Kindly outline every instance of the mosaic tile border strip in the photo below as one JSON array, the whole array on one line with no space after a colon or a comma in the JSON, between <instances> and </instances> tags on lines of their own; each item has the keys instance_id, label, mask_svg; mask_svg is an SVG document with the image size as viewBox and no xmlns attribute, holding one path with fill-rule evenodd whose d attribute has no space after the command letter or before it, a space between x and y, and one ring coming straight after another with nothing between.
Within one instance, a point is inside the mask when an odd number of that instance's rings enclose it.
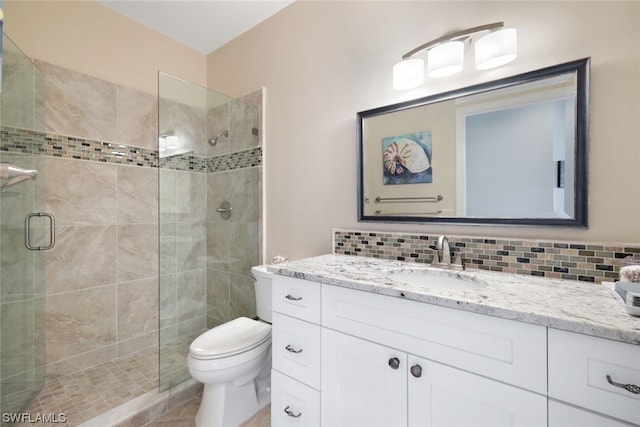
<instances>
[{"instance_id":1,"label":"mosaic tile border strip","mask_svg":"<svg viewBox=\"0 0 640 427\"><path fill-rule=\"evenodd\" d=\"M0 151L21 154L41 155L59 158L94 161L105 163L121 164L145 167L158 167L158 152L153 150L87 139L47 133L39 131L28 130L3 126L0 130Z\"/></svg>"},{"instance_id":2,"label":"mosaic tile border strip","mask_svg":"<svg viewBox=\"0 0 640 427\"><path fill-rule=\"evenodd\" d=\"M216 172L237 169L258 166L262 164L262 147L258 146L250 149L227 154L209 158L208 163L208 172Z\"/></svg>"},{"instance_id":3,"label":"mosaic tile border strip","mask_svg":"<svg viewBox=\"0 0 640 427\"><path fill-rule=\"evenodd\" d=\"M160 167L184 171L208 173L258 166L262 164L262 146L214 157L202 157L186 154L163 158L158 158L158 152L154 150L81 138L60 135L31 130L2 126L0 130L0 151L19 154L41 155L59 158L93 161L105 163L120 164L155 168Z\"/></svg>"},{"instance_id":4,"label":"mosaic tile border strip","mask_svg":"<svg viewBox=\"0 0 640 427\"><path fill-rule=\"evenodd\" d=\"M185 171L190 171L206 173L210 173L259 166L262 164L262 147L258 146L253 148L213 157L207 157L195 156L189 153L160 159L160 167L170 169Z\"/></svg>"},{"instance_id":5,"label":"mosaic tile border strip","mask_svg":"<svg viewBox=\"0 0 640 427\"><path fill-rule=\"evenodd\" d=\"M203 157L195 156L189 153L160 158L159 166L163 169L167 169L183 171L206 173L208 172L207 158Z\"/></svg>"},{"instance_id":6,"label":"mosaic tile border strip","mask_svg":"<svg viewBox=\"0 0 640 427\"><path fill-rule=\"evenodd\" d=\"M513 273L544 277L583 281L596 283L618 279L620 267L626 265L629 257L640 259L640 247L616 245L544 241L529 239L509 239L470 237L448 235L452 251L461 254L465 268L470 269ZM333 230L334 253L420 263L430 263L438 236L398 233L348 230L337 230Z\"/></svg>"}]
</instances>

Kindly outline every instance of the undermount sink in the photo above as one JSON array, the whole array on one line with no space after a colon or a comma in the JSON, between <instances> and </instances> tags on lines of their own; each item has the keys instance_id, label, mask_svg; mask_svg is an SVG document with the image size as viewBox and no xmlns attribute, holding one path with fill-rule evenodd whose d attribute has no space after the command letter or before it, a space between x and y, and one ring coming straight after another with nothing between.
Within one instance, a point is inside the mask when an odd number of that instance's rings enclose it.
<instances>
[{"instance_id":1,"label":"undermount sink","mask_svg":"<svg viewBox=\"0 0 640 427\"><path fill-rule=\"evenodd\" d=\"M399 283L430 288L450 289L467 290L481 288L482 284L467 278L460 277L459 273L455 272L435 270L419 269L414 270L410 269L392 270L386 277L386 278Z\"/></svg>"}]
</instances>

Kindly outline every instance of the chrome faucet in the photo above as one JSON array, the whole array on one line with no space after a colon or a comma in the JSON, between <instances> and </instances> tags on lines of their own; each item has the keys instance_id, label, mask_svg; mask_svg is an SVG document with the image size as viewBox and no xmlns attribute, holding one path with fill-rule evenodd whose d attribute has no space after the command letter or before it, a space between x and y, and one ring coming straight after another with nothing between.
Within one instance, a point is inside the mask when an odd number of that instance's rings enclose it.
<instances>
[{"instance_id":1,"label":"chrome faucet","mask_svg":"<svg viewBox=\"0 0 640 427\"><path fill-rule=\"evenodd\" d=\"M455 260L452 264L451 259L451 252L449 243L448 239L445 235L441 235L438 239L436 246L436 249L431 265L439 268L460 269L460 270L464 269L462 262L461 256L459 250L456 255Z\"/></svg>"},{"instance_id":2,"label":"chrome faucet","mask_svg":"<svg viewBox=\"0 0 640 427\"><path fill-rule=\"evenodd\" d=\"M436 247L438 251L439 256L441 264L451 264L451 256L450 247L448 239L445 235L441 235L438 239Z\"/></svg>"}]
</instances>

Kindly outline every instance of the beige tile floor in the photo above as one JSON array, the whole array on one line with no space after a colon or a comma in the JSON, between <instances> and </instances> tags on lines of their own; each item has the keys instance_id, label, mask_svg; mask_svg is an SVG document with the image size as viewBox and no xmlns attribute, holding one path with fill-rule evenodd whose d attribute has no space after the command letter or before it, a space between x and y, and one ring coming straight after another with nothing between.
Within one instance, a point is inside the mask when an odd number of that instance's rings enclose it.
<instances>
[{"instance_id":1,"label":"beige tile floor","mask_svg":"<svg viewBox=\"0 0 640 427\"><path fill-rule=\"evenodd\" d=\"M201 395L199 393L196 397L185 403L164 414L160 417L150 423L147 424L143 427L195 427L195 417L200 403ZM253 417L241 425L241 427L270 427L270 405L267 406L261 410Z\"/></svg>"}]
</instances>

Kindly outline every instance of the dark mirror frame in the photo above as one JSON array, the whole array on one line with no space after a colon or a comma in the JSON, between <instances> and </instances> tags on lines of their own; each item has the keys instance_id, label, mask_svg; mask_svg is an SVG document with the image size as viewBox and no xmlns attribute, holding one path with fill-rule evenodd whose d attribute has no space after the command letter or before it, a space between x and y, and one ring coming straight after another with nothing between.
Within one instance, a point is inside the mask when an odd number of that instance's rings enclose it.
<instances>
[{"instance_id":1,"label":"dark mirror frame","mask_svg":"<svg viewBox=\"0 0 640 427\"><path fill-rule=\"evenodd\" d=\"M589 69L590 57L573 61L497 80L426 97L368 110L357 113L357 125L358 221L363 222L439 223L458 224L486 224L491 225L534 226L587 228L588 204L588 133L589 111ZM493 90L500 89L573 72L576 72L576 109L575 150L575 195L574 206L575 218L568 219L552 218L522 218L456 217L431 217L364 215L364 166L363 162L364 138L364 120L371 117L404 110Z\"/></svg>"}]
</instances>

